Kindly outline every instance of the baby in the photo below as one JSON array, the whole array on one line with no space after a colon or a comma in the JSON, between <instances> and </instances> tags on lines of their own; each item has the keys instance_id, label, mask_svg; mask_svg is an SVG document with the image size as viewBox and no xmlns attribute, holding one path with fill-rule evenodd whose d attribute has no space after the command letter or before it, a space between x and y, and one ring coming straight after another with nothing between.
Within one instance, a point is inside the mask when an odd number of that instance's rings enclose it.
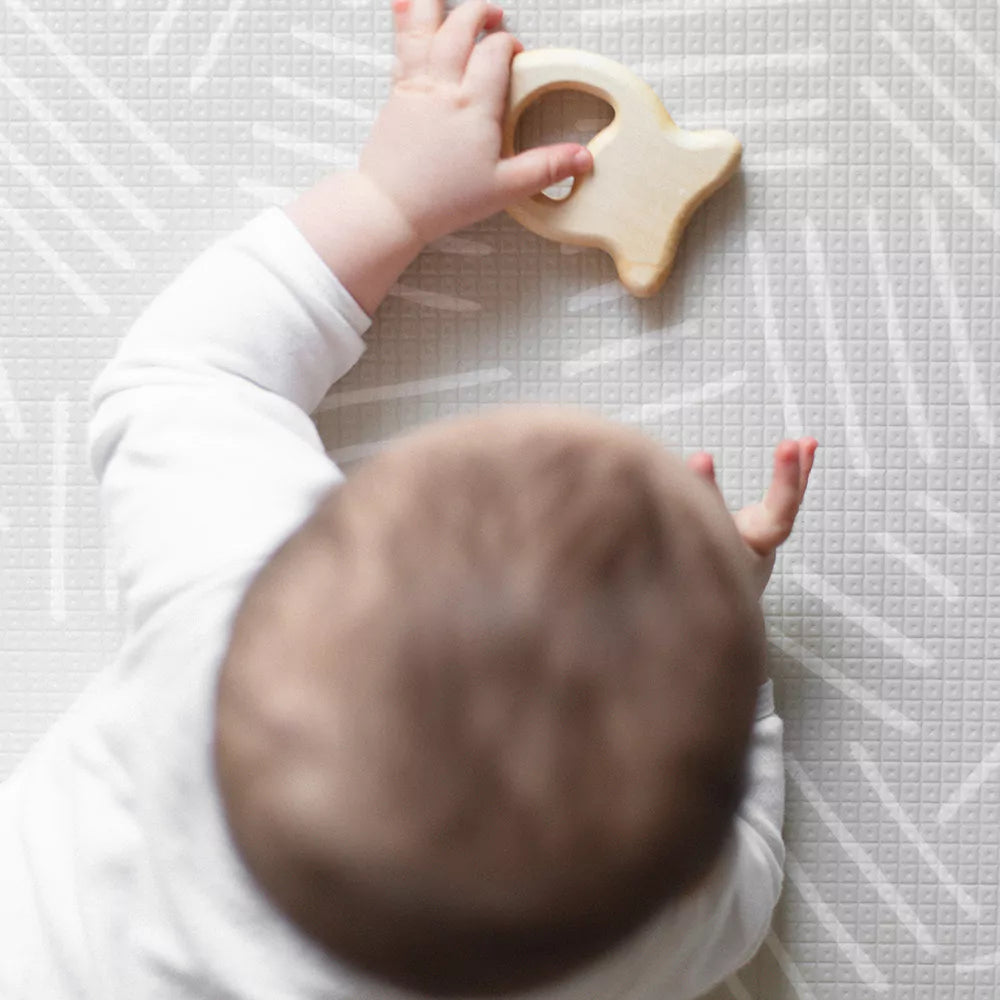
<instances>
[{"instance_id":1,"label":"baby","mask_svg":"<svg viewBox=\"0 0 1000 1000\"><path fill-rule=\"evenodd\" d=\"M532 990L543 997L695 997L749 960L764 936L781 886L783 786L780 724L765 676L760 595L800 506L817 444L811 439L779 444L765 500L729 516L705 453L684 463L642 435L578 412L528 406L435 425L401 439L345 481L326 456L309 413L363 352L361 336L385 293L426 243L593 166L586 148L564 143L500 160L500 122L517 42L501 29L501 10L474 0L444 18L439 0L397 0L397 81L355 172L331 175L284 210L270 209L199 256L142 315L95 386L91 449L120 571L128 637L120 656L0 788L0 997L55 1000L252 1000L495 995Z\"/></svg>"}]
</instances>

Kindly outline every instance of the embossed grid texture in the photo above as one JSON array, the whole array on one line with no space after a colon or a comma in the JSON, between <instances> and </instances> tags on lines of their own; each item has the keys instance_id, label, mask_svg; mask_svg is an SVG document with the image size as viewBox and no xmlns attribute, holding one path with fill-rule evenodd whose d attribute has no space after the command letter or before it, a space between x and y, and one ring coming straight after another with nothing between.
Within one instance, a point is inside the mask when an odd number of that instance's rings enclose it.
<instances>
[{"instance_id":1,"label":"embossed grid texture","mask_svg":"<svg viewBox=\"0 0 1000 1000\"><path fill-rule=\"evenodd\" d=\"M765 599L779 706L787 724L789 857L784 897L761 955L712 996L770 1000L883 996L908 1000L996 997L1000 959L1000 487L997 311L1000 43L993 0L727 0L521 0L508 19L528 48L552 45L596 50L627 64L651 83L682 126L731 128L746 145L742 174L696 214L664 293L645 303L624 296L607 257L543 242L501 216L431 247L402 278L376 319L367 356L332 393L317 420L332 455L348 467L404 428L501 402L543 400L581 405L633 424L680 451L713 450L731 505L755 499L764 484L771 445L783 435L813 433L823 444L806 509ZM137 313L202 247L334 167L352 164L391 76L389 4L316 0L0 0L0 776L7 773L117 648L117 598L83 446L89 384ZM554 97L533 123L539 134L593 132L601 109Z\"/></svg>"}]
</instances>

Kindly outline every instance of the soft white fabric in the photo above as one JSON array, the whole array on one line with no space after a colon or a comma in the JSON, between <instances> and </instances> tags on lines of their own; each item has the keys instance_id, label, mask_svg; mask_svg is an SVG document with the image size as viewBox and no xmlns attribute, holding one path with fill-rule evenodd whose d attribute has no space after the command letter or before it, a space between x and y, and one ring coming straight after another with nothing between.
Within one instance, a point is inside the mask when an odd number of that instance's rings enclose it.
<instances>
[{"instance_id":1,"label":"soft white fabric","mask_svg":"<svg viewBox=\"0 0 1000 1000\"><path fill-rule=\"evenodd\" d=\"M215 682L236 608L253 575L342 475L326 456L309 415L329 388L360 357L369 320L281 210L272 208L202 254L146 309L94 387L91 452L121 576L128 631L122 652L0 788L0 997L4 1000L308 1000L402 996L398 992L351 975L303 938L260 894L233 850L210 767ZM699 892L671 907L618 951L587 971L540 995L550 998L693 997L748 960L765 935L782 880L784 792L780 722L769 685L762 687L750 765L752 782L725 855Z\"/></svg>"}]
</instances>

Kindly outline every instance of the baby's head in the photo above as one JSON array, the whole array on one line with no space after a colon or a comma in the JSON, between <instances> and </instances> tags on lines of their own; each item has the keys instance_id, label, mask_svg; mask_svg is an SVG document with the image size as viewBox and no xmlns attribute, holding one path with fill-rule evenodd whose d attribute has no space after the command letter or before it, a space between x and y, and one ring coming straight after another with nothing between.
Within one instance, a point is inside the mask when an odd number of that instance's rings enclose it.
<instances>
[{"instance_id":1,"label":"baby's head","mask_svg":"<svg viewBox=\"0 0 1000 1000\"><path fill-rule=\"evenodd\" d=\"M531 988L569 973L606 951L706 875L721 851L743 792L743 771L763 653L763 627L743 544L717 493L672 455L641 435L590 417L546 408L528 408L432 426L371 460L328 497L255 579L238 616L218 695L216 763L230 829L248 868L272 901L334 957L382 981L428 994L493 994Z\"/></svg>"}]
</instances>

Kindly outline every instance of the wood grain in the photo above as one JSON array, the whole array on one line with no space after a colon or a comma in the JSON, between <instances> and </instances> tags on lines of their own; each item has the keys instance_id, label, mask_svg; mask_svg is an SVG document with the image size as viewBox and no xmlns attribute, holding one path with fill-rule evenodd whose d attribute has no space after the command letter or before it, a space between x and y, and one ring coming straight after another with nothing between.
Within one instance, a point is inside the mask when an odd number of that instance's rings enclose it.
<instances>
[{"instance_id":1,"label":"wood grain","mask_svg":"<svg viewBox=\"0 0 1000 1000\"><path fill-rule=\"evenodd\" d=\"M540 49L519 54L513 61L509 99L504 124L503 155L514 155L517 122L528 106L547 93L563 89L584 91L608 102L614 111L614 120L588 143L595 163L592 174L577 180L568 198L558 201L541 194L508 208L510 216L538 235L555 241L603 249L613 257L621 281L632 294L643 298L657 293L669 273L683 231L694 210L738 170L742 149L738 138L722 130L688 131L677 126L653 89L623 65L597 54L567 49Z\"/></svg>"}]
</instances>

